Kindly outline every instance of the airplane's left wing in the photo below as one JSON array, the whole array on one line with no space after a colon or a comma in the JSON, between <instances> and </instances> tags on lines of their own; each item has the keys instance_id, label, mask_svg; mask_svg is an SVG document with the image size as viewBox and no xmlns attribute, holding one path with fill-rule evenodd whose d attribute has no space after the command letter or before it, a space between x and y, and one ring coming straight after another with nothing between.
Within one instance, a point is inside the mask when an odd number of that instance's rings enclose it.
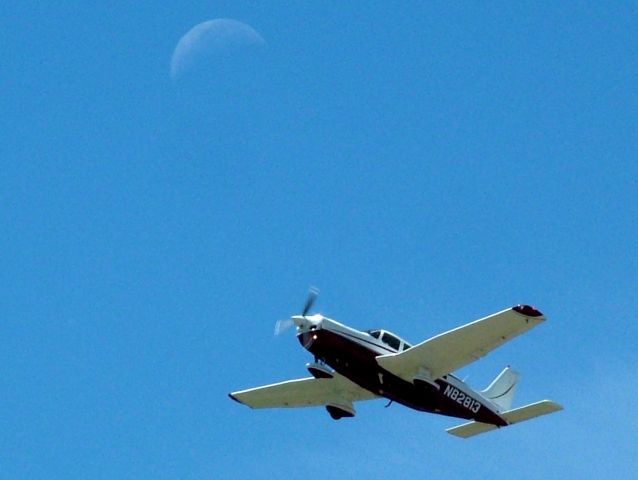
<instances>
[{"instance_id":1,"label":"airplane's left wing","mask_svg":"<svg viewBox=\"0 0 638 480\"><path fill-rule=\"evenodd\" d=\"M317 378L311 377L292 380L230 393L231 398L252 408L286 408L320 406L334 404L350 404L356 401L378 398L375 394L360 387L345 377L335 372L333 378Z\"/></svg>"},{"instance_id":2,"label":"airplane's left wing","mask_svg":"<svg viewBox=\"0 0 638 480\"><path fill-rule=\"evenodd\" d=\"M539 324L546 319L541 312L532 307L524 305L518 305L438 335L399 353L385 355L377 357L377 361L380 366L398 376L410 381L423 370L433 380L458 369L482 357L499 346Z\"/></svg>"}]
</instances>

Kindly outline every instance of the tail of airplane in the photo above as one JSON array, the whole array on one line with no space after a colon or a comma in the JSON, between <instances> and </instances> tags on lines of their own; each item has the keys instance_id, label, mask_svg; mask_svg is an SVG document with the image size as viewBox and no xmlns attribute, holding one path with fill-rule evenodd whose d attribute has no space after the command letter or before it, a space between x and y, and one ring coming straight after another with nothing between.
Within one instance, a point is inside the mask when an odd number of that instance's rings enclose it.
<instances>
[{"instance_id":1,"label":"tail of airplane","mask_svg":"<svg viewBox=\"0 0 638 480\"><path fill-rule=\"evenodd\" d=\"M498 375L486 389L479 393L497 405L500 412L506 411L510 409L512 404L517 383L520 377L519 373L508 366Z\"/></svg>"},{"instance_id":2,"label":"tail of airplane","mask_svg":"<svg viewBox=\"0 0 638 480\"><path fill-rule=\"evenodd\" d=\"M511 425L562 410L564 408L557 403L550 400L544 400L503 412L500 415ZM456 437L467 438L499 428L498 426L475 421L470 422L445 430Z\"/></svg>"},{"instance_id":3,"label":"tail of airplane","mask_svg":"<svg viewBox=\"0 0 638 480\"><path fill-rule=\"evenodd\" d=\"M544 400L513 409L511 409L514 394L520 375L508 366L498 375L486 389L480 392L480 394L498 406L498 414L510 425L562 410L562 406L550 400ZM476 421L472 421L446 430L450 434L460 437L466 438L500 428L497 426Z\"/></svg>"}]
</instances>

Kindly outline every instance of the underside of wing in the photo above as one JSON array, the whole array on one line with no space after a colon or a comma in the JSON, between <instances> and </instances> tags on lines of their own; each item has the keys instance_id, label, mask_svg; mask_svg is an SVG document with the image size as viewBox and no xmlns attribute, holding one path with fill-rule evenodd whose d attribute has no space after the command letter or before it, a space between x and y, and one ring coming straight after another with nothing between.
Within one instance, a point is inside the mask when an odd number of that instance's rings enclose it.
<instances>
[{"instance_id":1,"label":"underside of wing","mask_svg":"<svg viewBox=\"0 0 638 480\"><path fill-rule=\"evenodd\" d=\"M228 395L233 399L252 408L285 408L319 406L334 404L350 404L356 401L374 399L378 396L362 388L336 372L332 378L315 378L311 377L292 380L231 393Z\"/></svg>"},{"instance_id":2,"label":"underside of wing","mask_svg":"<svg viewBox=\"0 0 638 480\"><path fill-rule=\"evenodd\" d=\"M415 376L420 375L435 379L454 371L480 358L506 342L540 324L545 318L539 311L529 306L519 305L451 330L431 338L401 353L385 355L377 357L378 364L385 369L407 380L412 380Z\"/></svg>"}]
</instances>

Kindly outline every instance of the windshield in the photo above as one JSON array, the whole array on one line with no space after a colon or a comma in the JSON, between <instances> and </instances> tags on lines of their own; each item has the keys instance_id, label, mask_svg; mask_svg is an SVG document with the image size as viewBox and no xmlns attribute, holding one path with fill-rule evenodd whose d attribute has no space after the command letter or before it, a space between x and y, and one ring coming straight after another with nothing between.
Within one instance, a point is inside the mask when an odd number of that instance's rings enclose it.
<instances>
[{"instance_id":1,"label":"windshield","mask_svg":"<svg viewBox=\"0 0 638 480\"><path fill-rule=\"evenodd\" d=\"M376 329L372 329L365 332L377 339L381 340L385 344L393 349L397 351L403 351L411 348L411 345L407 342L394 334L385 330Z\"/></svg>"},{"instance_id":2,"label":"windshield","mask_svg":"<svg viewBox=\"0 0 638 480\"><path fill-rule=\"evenodd\" d=\"M366 332L368 333L375 338L379 339L381 331L379 330L370 330Z\"/></svg>"},{"instance_id":3,"label":"windshield","mask_svg":"<svg viewBox=\"0 0 638 480\"><path fill-rule=\"evenodd\" d=\"M399 351L400 345L400 339L388 332L384 332L382 337L381 338L382 341L395 350Z\"/></svg>"}]
</instances>

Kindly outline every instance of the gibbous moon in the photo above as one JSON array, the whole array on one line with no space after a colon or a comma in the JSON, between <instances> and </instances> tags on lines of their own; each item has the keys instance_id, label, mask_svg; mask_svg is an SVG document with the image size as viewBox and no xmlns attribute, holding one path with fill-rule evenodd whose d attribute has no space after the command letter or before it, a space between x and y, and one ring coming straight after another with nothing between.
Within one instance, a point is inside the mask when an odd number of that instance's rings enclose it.
<instances>
[{"instance_id":1,"label":"gibbous moon","mask_svg":"<svg viewBox=\"0 0 638 480\"><path fill-rule=\"evenodd\" d=\"M220 18L206 21L195 26L180 38L176 46L171 59L170 71L171 77L175 79L198 63L207 61L217 55L224 55L248 47L263 45L265 41L259 33L249 25L236 20Z\"/></svg>"}]
</instances>

